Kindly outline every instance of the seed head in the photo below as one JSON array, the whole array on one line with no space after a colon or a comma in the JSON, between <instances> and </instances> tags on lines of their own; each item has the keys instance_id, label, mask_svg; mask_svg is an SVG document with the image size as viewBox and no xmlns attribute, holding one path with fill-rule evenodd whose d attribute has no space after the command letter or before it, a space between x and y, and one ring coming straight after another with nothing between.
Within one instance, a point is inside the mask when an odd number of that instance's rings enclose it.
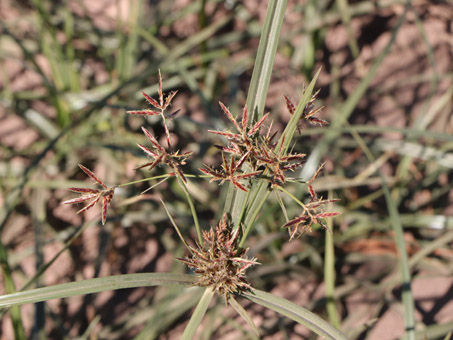
<instances>
[{"instance_id":1,"label":"seed head","mask_svg":"<svg viewBox=\"0 0 453 340\"><path fill-rule=\"evenodd\" d=\"M177 259L194 269L199 281L194 285L205 287L210 287L227 301L232 294L251 289L251 287L245 277L245 271L253 265L259 264L255 258L249 259L245 257L248 249L243 249L238 246L238 240L239 230L232 232L232 227L228 222L226 213L216 227L208 231L203 231L203 246L198 244L196 248L188 247L193 256Z\"/></svg>"},{"instance_id":2,"label":"seed head","mask_svg":"<svg viewBox=\"0 0 453 340\"><path fill-rule=\"evenodd\" d=\"M80 164L79 165L80 169L86 173L87 175L104 188L104 190L85 188L68 188L68 190L82 194L80 197L69 200L62 202L62 204L72 204L92 200L88 205L77 212L77 214L86 211L102 200L102 224L105 224L108 207L113 197L114 193L115 187L108 188L94 173L87 168Z\"/></svg>"}]
</instances>

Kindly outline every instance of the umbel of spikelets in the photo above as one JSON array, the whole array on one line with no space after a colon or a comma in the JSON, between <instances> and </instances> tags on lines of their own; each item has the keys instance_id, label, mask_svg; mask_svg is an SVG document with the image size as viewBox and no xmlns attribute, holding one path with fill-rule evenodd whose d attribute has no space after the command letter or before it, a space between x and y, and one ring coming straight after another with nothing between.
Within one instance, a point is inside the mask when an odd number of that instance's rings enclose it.
<instances>
[{"instance_id":1,"label":"umbel of spikelets","mask_svg":"<svg viewBox=\"0 0 453 340\"><path fill-rule=\"evenodd\" d=\"M245 271L250 267L258 263L255 258L249 259L245 257L248 249L243 249L238 246L238 240L239 230L232 232L232 227L228 222L226 213L216 227L208 231L203 231L203 245L197 244L197 248L189 247L192 256L177 259L186 264L193 269L198 278L197 286L210 287L213 291L222 296L227 302L232 293L233 294L252 289L245 277Z\"/></svg>"}]
</instances>

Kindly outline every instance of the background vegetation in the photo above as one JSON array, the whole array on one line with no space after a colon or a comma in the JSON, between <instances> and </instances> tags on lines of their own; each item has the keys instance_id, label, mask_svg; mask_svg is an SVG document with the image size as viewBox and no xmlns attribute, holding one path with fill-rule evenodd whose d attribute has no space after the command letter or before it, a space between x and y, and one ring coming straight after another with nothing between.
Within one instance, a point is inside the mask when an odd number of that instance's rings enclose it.
<instances>
[{"instance_id":1,"label":"background vegetation","mask_svg":"<svg viewBox=\"0 0 453 340\"><path fill-rule=\"evenodd\" d=\"M142 184L117 191L105 226L99 225L99 210L92 209L84 215L75 215L77 207L59 205L69 196L65 188L86 186L85 177L76 164L85 164L110 185L143 178L148 173L132 170L144 160L135 144L146 141L140 129L143 119L126 115L124 111L144 107L141 91L156 95L157 69L161 69L167 90L180 91L171 107L182 110L172 130L178 131L178 146L197 154L184 171L195 174L202 163L219 164L213 145L220 140L204 131L224 127L226 123L217 103L221 99L236 114L244 105L266 9L260 1L57 1L3 1L0 5L1 26L0 55L0 168L1 294L27 288L117 274L148 272L182 272L186 269L173 259L185 253L158 199L162 196L180 226L196 238L184 193L175 182L166 182L157 190L138 195L156 182ZM277 201L261 215L249 250L263 265L248 272L254 286L284 297L323 316L353 339L394 339L402 336L414 310L416 338L443 339L453 328L453 219L453 173L453 123L452 110L453 78L452 5L445 1L336 1L289 1L266 105L278 126L288 121L283 94L297 100L315 72L322 67L316 88L322 89L318 97L325 107L323 117L331 122L329 128L303 128L297 151L312 153L300 176L309 179L321 160L327 161L325 173L317 180L315 189L324 196L341 198L334 208L343 214L331 222L332 235L319 230L288 243L288 234L279 227L286 222ZM182 293L180 287L165 286L101 293L14 308L2 318L1 335L8 340L24 332L25 338L134 339L176 339L181 334L201 293L193 289ZM244 322L220 300L209 311L197 337L201 339L254 338ZM312 336L305 328L258 306L241 300L259 327L262 339L306 339ZM222 211L217 198L225 193L215 184L199 182L188 188L195 199L201 226L214 225ZM156 136L166 137L157 119L148 121Z\"/></svg>"}]
</instances>

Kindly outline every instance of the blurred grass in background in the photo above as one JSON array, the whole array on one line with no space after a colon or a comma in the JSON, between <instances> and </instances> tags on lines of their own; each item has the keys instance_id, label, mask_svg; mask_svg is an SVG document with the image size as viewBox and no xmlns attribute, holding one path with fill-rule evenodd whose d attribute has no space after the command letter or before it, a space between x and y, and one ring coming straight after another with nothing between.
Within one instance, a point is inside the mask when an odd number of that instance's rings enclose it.
<instances>
[{"instance_id":1,"label":"blurred grass in background","mask_svg":"<svg viewBox=\"0 0 453 340\"><path fill-rule=\"evenodd\" d=\"M173 258L185 254L156 198L162 195L186 233L193 232L191 214L181 190L176 183L165 182L166 187L137 196L154 182L117 192L106 227L88 221L99 219L97 210L83 216L74 215L76 208L58 205L69 196L65 188L86 183L76 164L84 163L111 185L141 178L148 173L132 171L142 157L135 144L144 141L140 128L142 121L126 115L125 110L145 107L140 91L155 95L158 68L164 74L166 90L180 90L172 106L182 112L173 122L179 138L177 147L197 153L184 172L196 173L202 162L215 163L213 144L220 141L204 132L209 128L220 129L225 123L216 102L227 102L232 112L240 112L246 97L266 5L258 1L159 1L35 1L3 1L0 7L1 24L0 57L0 206L2 293L21 289L31 280L30 287L114 274L150 271L184 271ZM327 160L326 172L317 182L317 192L342 199L335 208L343 214L332 222L333 237L318 230L288 244L288 235L279 228L285 221L277 201L262 215L250 250L264 264L250 273L254 286L275 292L328 318L352 339L394 339L404 334L402 298L406 306L414 295L417 338L440 339L453 329L453 250L453 188L453 120L452 113L453 77L452 6L447 1L340 1L289 1L266 108L280 125L288 121L283 94L299 100L302 87L321 66L318 86L329 128L305 128L296 147L301 153L314 150L300 176L309 179L321 160ZM179 337L190 310L199 298L199 292L181 294L179 287L161 287L92 295L13 309L2 320L1 336L24 338L103 338L169 339ZM242 338L254 338L232 313L222 315L222 303L209 311L204 327L200 339L217 338L234 331ZM262 338L309 338L309 332L256 307L249 312L259 319ZM199 182L191 187L202 226L212 225L220 208L215 198L224 193L216 185ZM150 119L146 125L158 136L165 136L159 121ZM412 294L399 284L403 276L412 275ZM398 267L401 250L406 249L408 260Z\"/></svg>"}]
</instances>

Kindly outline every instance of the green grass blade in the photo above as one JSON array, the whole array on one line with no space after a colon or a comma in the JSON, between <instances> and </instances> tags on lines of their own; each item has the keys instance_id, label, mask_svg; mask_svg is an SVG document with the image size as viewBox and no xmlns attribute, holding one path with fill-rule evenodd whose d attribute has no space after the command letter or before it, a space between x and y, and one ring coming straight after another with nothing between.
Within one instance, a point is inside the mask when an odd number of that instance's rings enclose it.
<instances>
[{"instance_id":1,"label":"green grass blade","mask_svg":"<svg viewBox=\"0 0 453 340\"><path fill-rule=\"evenodd\" d=\"M327 226L332 232L326 232L325 246L324 269L324 277L326 288L326 307L330 322L337 328L340 328L340 320L338 311L335 304L335 300L334 296L335 290L335 261L334 242L333 227L333 223L332 219L327 219ZM330 190L329 195L329 199L332 199L332 194Z\"/></svg>"},{"instance_id":2,"label":"green grass blade","mask_svg":"<svg viewBox=\"0 0 453 340\"><path fill-rule=\"evenodd\" d=\"M4 287L6 292L13 295L15 291L15 287L14 282L12 278L12 273L10 267L8 263L8 258L6 250L3 244L0 239L0 267L3 280ZM10 313L15 339L18 340L26 339L23 325L22 321L20 307L16 306L11 309Z\"/></svg>"},{"instance_id":3,"label":"green grass blade","mask_svg":"<svg viewBox=\"0 0 453 340\"><path fill-rule=\"evenodd\" d=\"M203 318L214 295L214 293L211 289L207 288L204 293L199 302L192 315L190 320L183 333L180 339L183 340L192 340Z\"/></svg>"},{"instance_id":4,"label":"green grass blade","mask_svg":"<svg viewBox=\"0 0 453 340\"><path fill-rule=\"evenodd\" d=\"M247 107L250 113L248 120L249 126L256 119L262 118L263 114L274 61L286 8L287 4L287 0L270 0L268 6L264 25L259 44L250 85L247 98Z\"/></svg>"},{"instance_id":5,"label":"green grass blade","mask_svg":"<svg viewBox=\"0 0 453 340\"><path fill-rule=\"evenodd\" d=\"M338 340L347 340L347 337L340 331L315 314L304 308L288 300L260 290L255 290L250 293L244 293L243 296L250 300L285 316L305 326L317 334L327 339Z\"/></svg>"},{"instance_id":6,"label":"green grass blade","mask_svg":"<svg viewBox=\"0 0 453 340\"><path fill-rule=\"evenodd\" d=\"M256 335L259 336L259 332L256 326L251 318L245 309L232 297L230 297L228 301L229 303L235 310L246 322L251 328Z\"/></svg>"},{"instance_id":7,"label":"green grass blade","mask_svg":"<svg viewBox=\"0 0 453 340\"><path fill-rule=\"evenodd\" d=\"M0 296L0 309L30 303L45 301L60 298L65 298L73 296L95 293L105 291L129 288L144 287L173 284L180 284L184 285L193 284L197 279L193 276L189 275L166 273L141 273L137 274L129 274L105 277L67 283L10 294Z\"/></svg>"},{"instance_id":8,"label":"green grass blade","mask_svg":"<svg viewBox=\"0 0 453 340\"><path fill-rule=\"evenodd\" d=\"M253 72L246 103L249 112L248 119L248 125L253 124L254 120L262 117L264 112L264 108L271 76L274 61L286 8L287 4L287 0L270 0L268 5L266 17L258 48L257 55L255 61ZM236 227L239 227L240 221L244 207L247 203L246 197L246 193L239 190L235 189L234 203L232 204L230 212Z\"/></svg>"}]
</instances>

